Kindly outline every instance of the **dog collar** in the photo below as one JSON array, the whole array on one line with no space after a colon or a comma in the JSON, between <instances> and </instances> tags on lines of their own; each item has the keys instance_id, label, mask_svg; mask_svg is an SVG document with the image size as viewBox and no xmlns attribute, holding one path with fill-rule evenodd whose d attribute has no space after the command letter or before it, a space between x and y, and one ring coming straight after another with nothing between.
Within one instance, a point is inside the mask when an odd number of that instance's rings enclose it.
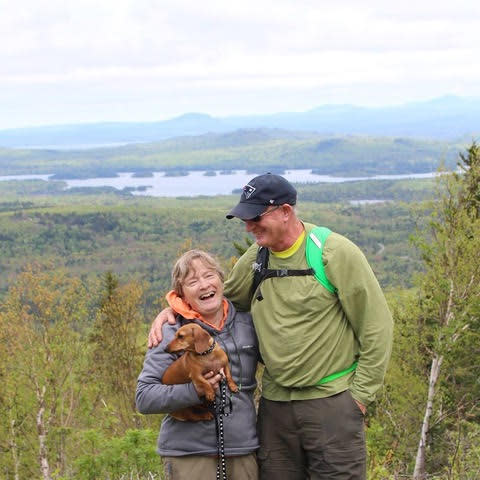
<instances>
[{"instance_id":1,"label":"dog collar","mask_svg":"<svg viewBox=\"0 0 480 480\"><path fill-rule=\"evenodd\" d=\"M199 355L203 355L202 356L210 354L214 349L216 345L216 342L213 338L213 342L212 344L208 349L203 352L199 353Z\"/></svg>"}]
</instances>

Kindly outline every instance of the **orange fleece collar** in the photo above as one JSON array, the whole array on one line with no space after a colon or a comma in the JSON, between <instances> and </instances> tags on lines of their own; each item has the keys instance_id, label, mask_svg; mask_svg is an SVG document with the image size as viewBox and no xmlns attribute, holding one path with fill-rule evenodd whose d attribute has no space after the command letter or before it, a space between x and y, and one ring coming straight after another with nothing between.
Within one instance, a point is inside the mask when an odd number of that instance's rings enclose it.
<instances>
[{"instance_id":1,"label":"orange fleece collar","mask_svg":"<svg viewBox=\"0 0 480 480\"><path fill-rule=\"evenodd\" d=\"M177 313L183 316L184 318L194 320L192 319L197 319L214 329L218 331L222 330L226 320L228 313L228 302L223 298L223 318L221 322L220 326L216 326L205 320L201 315L201 314L192 309L190 305L181 298L173 289L166 294L166 299L170 307Z\"/></svg>"}]
</instances>

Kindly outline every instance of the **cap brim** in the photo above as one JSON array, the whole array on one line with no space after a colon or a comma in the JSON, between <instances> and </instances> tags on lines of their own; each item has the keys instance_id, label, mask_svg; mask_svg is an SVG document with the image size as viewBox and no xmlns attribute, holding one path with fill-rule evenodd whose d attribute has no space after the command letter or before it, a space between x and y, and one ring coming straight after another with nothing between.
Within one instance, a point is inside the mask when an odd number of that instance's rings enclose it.
<instances>
[{"instance_id":1,"label":"cap brim","mask_svg":"<svg viewBox=\"0 0 480 480\"><path fill-rule=\"evenodd\" d=\"M231 219L235 217L239 218L243 220L250 220L254 218L262 213L267 209L268 205L259 204L245 203L239 202L226 216L227 219Z\"/></svg>"}]
</instances>

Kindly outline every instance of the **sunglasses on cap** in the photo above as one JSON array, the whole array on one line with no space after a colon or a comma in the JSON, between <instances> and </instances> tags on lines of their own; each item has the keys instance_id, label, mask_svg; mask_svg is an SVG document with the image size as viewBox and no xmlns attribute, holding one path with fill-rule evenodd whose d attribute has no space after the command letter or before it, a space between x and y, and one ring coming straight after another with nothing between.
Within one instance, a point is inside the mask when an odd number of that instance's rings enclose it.
<instances>
[{"instance_id":1,"label":"sunglasses on cap","mask_svg":"<svg viewBox=\"0 0 480 480\"><path fill-rule=\"evenodd\" d=\"M273 208L274 209L264 211L264 212L251 219L245 220L246 219L242 219L242 221L247 222L248 221L257 223L258 222L265 216L273 212L282 206L280 205L278 205Z\"/></svg>"}]
</instances>

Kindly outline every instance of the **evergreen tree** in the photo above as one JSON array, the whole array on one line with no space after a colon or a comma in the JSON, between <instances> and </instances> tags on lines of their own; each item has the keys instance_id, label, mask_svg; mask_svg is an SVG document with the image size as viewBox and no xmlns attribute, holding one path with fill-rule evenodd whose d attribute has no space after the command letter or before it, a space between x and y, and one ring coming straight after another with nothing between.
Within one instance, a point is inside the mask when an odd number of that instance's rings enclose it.
<instances>
[{"instance_id":1,"label":"evergreen tree","mask_svg":"<svg viewBox=\"0 0 480 480\"><path fill-rule=\"evenodd\" d=\"M471 358L478 358L480 326L479 316L480 280L480 263L477 258L480 247L479 191L480 153L475 143L467 150L467 155L461 154L459 166L464 172L442 176L440 181L444 188L442 193L434 204L428 225L428 231L416 240L422 251L426 270L420 281L418 336L425 339L424 355L428 386L414 470L414 480L424 480L430 467L450 469L456 448L466 440L460 427L466 421L479 415L480 388L477 380L480 373L478 362L472 362Z\"/></svg>"},{"instance_id":2,"label":"evergreen tree","mask_svg":"<svg viewBox=\"0 0 480 480\"><path fill-rule=\"evenodd\" d=\"M103 294L90 339L91 347L91 358L90 371L98 390L98 403L104 407L106 413L113 414L112 425L115 431L122 433L129 428L138 427L141 422L140 417L136 412L134 397L137 377L141 369L145 348L145 341L143 325L142 306L144 298L144 288L138 283L133 281L120 285L117 277L108 271L103 278Z\"/></svg>"}]
</instances>

